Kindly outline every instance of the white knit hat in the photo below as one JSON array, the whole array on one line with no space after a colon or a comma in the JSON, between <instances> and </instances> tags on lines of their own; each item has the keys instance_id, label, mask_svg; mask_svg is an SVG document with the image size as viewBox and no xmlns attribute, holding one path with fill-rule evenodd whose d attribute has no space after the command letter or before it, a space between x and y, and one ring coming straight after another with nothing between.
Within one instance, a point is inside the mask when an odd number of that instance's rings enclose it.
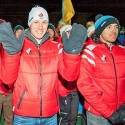
<instances>
[{"instance_id":1,"label":"white knit hat","mask_svg":"<svg viewBox=\"0 0 125 125\"><path fill-rule=\"evenodd\" d=\"M36 20L40 19L45 20L49 22L49 19L47 11L43 8L39 6L34 6L36 7L33 7L29 13L28 21L28 25L30 28L31 23Z\"/></svg>"},{"instance_id":2,"label":"white knit hat","mask_svg":"<svg viewBox=\"0 0 125 125\"><path fill-rule=\"evenodd\" d=\"M93 25L91 26L89 26L87 30L87 36L90 37L90 35L94 30L95 32L95 26Z\"/></svg>"},{"instance_id":3,"label":"white knit hat","mask_svg":"<svg viewBox=\"0 0 125 125\"><path fill-rule=\"evenodd\" d=\"M72 28L72 26L68 24L66 25L64 25L60 30L60 34L62 37L62 33L65 31L66 32L71 30Z\"/></svg>"}]
</instances>

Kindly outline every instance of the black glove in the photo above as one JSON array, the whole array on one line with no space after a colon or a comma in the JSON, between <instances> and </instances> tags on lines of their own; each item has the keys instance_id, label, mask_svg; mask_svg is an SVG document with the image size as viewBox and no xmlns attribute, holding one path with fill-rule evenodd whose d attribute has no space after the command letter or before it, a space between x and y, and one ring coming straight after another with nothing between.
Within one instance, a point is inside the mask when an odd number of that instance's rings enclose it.
<instances>
[{"instance_id":1,"label":"black glove","mask_svg":"<svg viewBox=\"0 0 125 125\"><path fill-rule=\"evenodd\" d=\"M3 47L7 53L11 55L19 53L22 48L24 39L24 34L25 36L24 31L21 33L23 34L21 34L19 39L16 38L14 34L10 23L3 23L1 24L0 25L0 43L2 43Z\"/></svg>"},{"instance_id":2,"label":"black glove","mask_svg":"<svg viewBox=\"0 0 125 125\"><path fill-rule=\"evenodd\" d=\"M70 34L69 39L67 37L65 32L62 33L62 39L64 50L66 53L71 54L76 54L80 53L83 47L84 43L85 39L86 41L87 35L87 30L83 25L74 23L72 26L72 29Z\"/></svg>"},{"instance_id":3,"label":"black glove","mask_svg":"<svg viewBox=\"0 0 125 125\"><path fill-rule=\"evenodd\" d=\"M112 122L111 123L115 124L124 123L125 121L125 104L121 105L108 119Z\"/></svg>"}]
</instances>

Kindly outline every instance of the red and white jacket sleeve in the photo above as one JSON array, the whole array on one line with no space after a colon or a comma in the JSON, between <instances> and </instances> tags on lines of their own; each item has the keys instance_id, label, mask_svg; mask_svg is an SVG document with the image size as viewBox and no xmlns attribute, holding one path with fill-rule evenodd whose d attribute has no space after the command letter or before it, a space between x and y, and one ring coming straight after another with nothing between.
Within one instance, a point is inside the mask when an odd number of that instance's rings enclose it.
<instances>
[{"instance_id":1,"label":"red and white jacket sleeve","mask_svg":"<svg viewBox=\"0 0 125 125\"><path fill-rule=\"evenodd\" d=\"M68 54L63 51L62 48L61 48L59 52L60 52L59 61L58 67L58 71L65 80L69 81L73 81L77 79L79 74L80 60L80 54Z\"/></svg>"},{"instance_id":2,"label":"red and white jacket sleeve","mask_svg":"<svg viewBox=\"0 0 125 125\"><path fill-rule=\"evenodd\" d=\"M10 85L10 89L13 85L11 84L13 84L17 77L18 73L19 66L20 62L20 53L18 54L13 55L9 55L5 52L3 48L2 47L2 52L1 67L1 79L4 84L8 84L9 87Z\"/></svg>"}]
</instances>

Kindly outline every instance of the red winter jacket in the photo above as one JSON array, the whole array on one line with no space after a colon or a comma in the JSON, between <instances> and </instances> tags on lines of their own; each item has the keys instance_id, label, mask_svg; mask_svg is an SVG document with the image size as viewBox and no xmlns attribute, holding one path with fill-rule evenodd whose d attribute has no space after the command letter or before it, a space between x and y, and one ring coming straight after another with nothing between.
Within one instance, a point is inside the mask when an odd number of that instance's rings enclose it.
<instances>
[{"instance_id":1,"label":"red winter jacket","mask_svg":"<svg viewBox=\"0 0 125 125\"><path fill-rule=\"evenodd\" d=\"M64 79L59 75L58 76L58 80L59 78L58 83L58 90L59 96L64 97L66 97L68 94L67 90L65 86L65 85L67 81Z\"/></svg>"},{"instance_id":2,"label":"red winter jacket","mask_svg":"<svg viewBox=\"0 0 125 125\"><path fill-rule=\"evenodd\" d=\"M15 81L17 77L18 69L20 58L20 54L10 55L8 55L5 51L1 45L0 48L0 70L1 68L0 77L0 93L6 95L10 92L12 92L13 88L14 81Z\"/></svg>"},{"instance_id":3,"label":"red winter jacket","mask_svg":"<svg viewBox=\"0 0 125 125\"><path fill-rule=\"evenodd\" d=\"M77 88L76 81L67 81L66 86L66 88L68 93L77 91Z\"/></svg>"},{"instance_id":4,"label":"red winter jacket","mask_svg":"<svg viewBox=\"0 0 125 125\"><path fill-rule=\"evenodd\" d=\"M54 41L52 41L49 39L45 41L42 45L37 47L37 44L33 38L27 35L24 40L24 44L21 55L20 65L19 70L18 77L15 84L15 88L13 92L13 99L14 113L18 115L24 116L37 117L48 117L52 116L58 112L59 110L58 88L58 75L57 71L66 79L70 81L72 80L72 81L76 79L79 73L80 57L80 55L75 55L67 54L63 52L61 46L58 42Z\"/></svg>"},{"instance_id":5,"label":"red winter jacket","mask_svg":"<svg viewBox=\"0 0 125 125\"><path fill-rule=\"evenodd\" d=\"M60 77L59 78L59 95L63 97L67 96L70 92L76 92L77 90L77 88L76 81L68 81Z\"/></svg>"},{"instance_id":6,"label":"red winter jacket","mask_svg":"<svg viewBox=\"0 0 125 125\"><path fill-rule=\"evenodd\" d=\"M68 93L72 92L77 91L76 79L75 81L68 81L64 79L59 75L59 95L63 97L68 95ZM56 40L58 43L62 43L62 38L63 37L59 36L57 38L56 36Z\"/></svg>"},{"instance_id":7,"label":"red winter jacket","mask_svg":"<svg viewBox=\"0 0 125 125\"><path fill-rule=\"evenodd\" d=\"M81 56L80 76L79 76L77 84L78 88L84 97L85 98L85 102L84 106L86 110L94 114L103 116L107 118L108 117L122 104L125 102L125 48L119 45L115 45L110 48L109 48L104 44L97 44L90 39L89 40L87 44L86 42L85 48Z\"/></svg>"}]
</instances>

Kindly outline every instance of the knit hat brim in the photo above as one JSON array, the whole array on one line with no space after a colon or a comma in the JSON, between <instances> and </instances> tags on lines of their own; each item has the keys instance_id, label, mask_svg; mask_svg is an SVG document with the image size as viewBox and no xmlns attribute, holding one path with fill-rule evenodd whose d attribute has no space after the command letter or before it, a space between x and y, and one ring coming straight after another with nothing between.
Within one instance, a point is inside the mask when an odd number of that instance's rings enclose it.
<instances>
[{"instance_id":1,"label":"knit hat brim","mask_svg":"<svg viewBox=\"0 0 125 125\"><path fill-rule=\"evenodd\" d=\"M19 30L24 30L24 27L20 25L16 25L14 29L14 34L17 30L21 29Z\"/></svg>"},{"instance_id":2,"label":"knit hat brim","mask_svg":"<svg viewBox=\"0 0 125 125\"><path fill-rule=\"evenodd\" d=\"M48 29L55 29L55 26L51 23L48 24Z\"/></svg>"}]
</instances>

